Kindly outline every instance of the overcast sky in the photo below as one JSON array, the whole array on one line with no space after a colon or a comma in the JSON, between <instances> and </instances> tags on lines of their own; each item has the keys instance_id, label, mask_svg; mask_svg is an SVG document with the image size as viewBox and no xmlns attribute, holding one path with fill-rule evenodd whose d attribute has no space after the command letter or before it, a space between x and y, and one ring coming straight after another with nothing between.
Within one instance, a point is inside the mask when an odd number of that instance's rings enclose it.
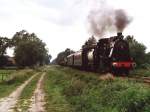
<instances>
[{"instance_id":1,"label":"overcast sky","mask_svg":"<svg viewBox=\"0 0 150 112\"><path fill-rule=\"evenodd\" d=\"M10 38L16 33L14 32L20 31L23 29L27 30L30 33L34 32L41 39L46 43L50 53L55 58L59 52L65 50L66 48L70 48L74 50L79 50L86 39L88 39L91 34L88 32L87 23L88 25L87 18L89 11L103 1L106 1L106 0L0 0L0 36L6 36ZM107 3L112 7L124 9L133 19L129 26L123 31L124 35L133 35L140 42L146 45L148 49L147 51L150 51L150 14L149 12L150 8L150 4L148 0L107 0ZM8 54L11 54L10 50Z\"/></svg>"}]
</instances>

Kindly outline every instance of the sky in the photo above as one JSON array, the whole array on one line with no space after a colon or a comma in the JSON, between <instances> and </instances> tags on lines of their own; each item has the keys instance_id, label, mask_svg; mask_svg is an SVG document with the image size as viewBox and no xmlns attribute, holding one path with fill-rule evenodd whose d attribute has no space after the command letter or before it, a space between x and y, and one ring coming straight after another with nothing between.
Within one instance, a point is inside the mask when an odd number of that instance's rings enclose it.
<instances>
[{"instance_id":1,"label":"sky","mask_svg":"<svg viewBox=\"0 0 150 112\"><path fill-rule=\"evenodd\" d=\"M53 59L56 57L59 52L64 51L67 47L76 51L79 50L86 40L92 35L88 29L88 23L87 18L90 11L94 8L99 6L102 2L106 2L111 7L118 9L123 9L132 17L132 21L126 28L123 33L125 35L132 35L140 42L147 46L147 52L150 52L150 39L149 35L150 25L150 13L148 12L150 9L149 5L150 1L146 0L0 0L0 36L4 37L5 36L11 38L17 32L22 30L26 30L30 33L34 32L35 34L47 44L47 48L49 49L49 53L52 55ZM8 54L11 55L13 54L12 50L8 50Z\"/></svg>"}]
</instances>

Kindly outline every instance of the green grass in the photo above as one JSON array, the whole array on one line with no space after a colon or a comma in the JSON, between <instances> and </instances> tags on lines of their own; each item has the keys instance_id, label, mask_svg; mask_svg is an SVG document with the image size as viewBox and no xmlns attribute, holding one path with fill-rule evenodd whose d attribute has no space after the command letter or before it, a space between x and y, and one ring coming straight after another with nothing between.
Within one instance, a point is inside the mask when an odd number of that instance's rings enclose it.
<instances>
[{"instance_id":1,"label":"green grass","mask_svg":"<svg viewBox=\"0 0 150 112\"><path fill-rule=\"evenodd\" d=\"M130 76L139 76L150 77L150 68L148 69L149 68L145 69L136 69L130 72Z\"/></svg>"},{"instance_id":2,"label":"green grass","mask_svg":"<svg viewBox=\"0 0 150 112\"><path fill-rule=\"evenodd\" d=\"M0 82L8 80L9 78L16 70L0 70Z\"/></svg>"},{"instance_id":3,"label":"green grass","mask_svg":"<svg viewBox=\"0 0 150 112\"><path fill-rule=\"evenodd\" d=\"M19 71L14 74L13 75L13 76L9 78L9 79L2 82L0 82L0 98L7 96L13 91L26 80L34 74L34 71L28 70L23 70Z\"/></svg>"},{"instance_id":4,"label":"green grass","mask_svg":"<svg viewBox=\"0 0 150 112\"><path fill-rule=\"evenodd\" d=\"M63 81L63 79L61 83L61 80L63 76L64 78L63 74L58 76L58 74L61 74L61 72L56 70L51 70L47 73L49 74L46 74L44 84L44 90L46 94L45 97L46 103L47 101L46 106L46 108L47 112L70 112L74 111L71 109L73 109L69 103L66 99L65 95L62 94L63 90L63 87L62 86L67 84L67 81Z\"/></svg>"},{"instance_id":5,"label":"green grass","mask_svg":"<svg viewBox=\"0 0 150 112\"><path fill-rule=\"evenodd\" d=\"M38 75L34 77L24 89L22 92L21 96L20 96L16 106L14 109L15 112L27 112L27 110L28 110L31 103L31 98L36 87L38 81L40 77L39 73Z\"/></svg>"},{"instance_id":6,"label":"green grass","mask_svg":"<svg viewBox=\"0 0 150 112\"><path fill-rule=\"evenodd\" d=\"M102 81L98 79L98 75L94 73L90 73L77 70L65 67L55 66L54 66L50 68L45 80L45 88L47 104L46 103L47 111L50 112L150 112L150 87L143 84L132 81L126 79L116 78L113 80L108 80Z\"/></svg>"}]
</instances>

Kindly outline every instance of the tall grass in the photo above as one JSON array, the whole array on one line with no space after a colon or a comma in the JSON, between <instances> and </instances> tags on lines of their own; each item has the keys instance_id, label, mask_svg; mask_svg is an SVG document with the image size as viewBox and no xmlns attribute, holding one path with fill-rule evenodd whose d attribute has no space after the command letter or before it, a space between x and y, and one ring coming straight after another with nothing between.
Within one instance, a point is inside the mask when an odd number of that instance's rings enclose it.
<instances>
[{"instance_id":1,"label":"tall grass","mask_svg":"<svg viewBox=\"0 0 150 112\"><path fill-rule=\"evenodd\" d=\"M47 76L46 81L46 89L45 89L48 96L47 97L48 100L47 107L50 111L52 107L54 111L55 112L62 112L57 110L71 111L70 110L76 112L149 112L150 108L150 88L147 86L143 84L138 83L124 79L117 78L113 80L105 80L103 81L99 80L98 76L97 74L80 71L65 67L55 66L50 69Z\"/></svg>"},{"instance_id":2,"label":"tall grass","mask_svg":"<svg viewBox=\"0 0 150 112\"><path fill-rule=\"evenodd\" d=\"M0 98L4 97L8 95L13 91L26 80L30 77L31 77L32 74L34 74L34 71L30 70L22 70L20 71L19 71L12 75L12 77L11 77L7 80L4 81L0 83Z\"/></svg>"}]
</instances>

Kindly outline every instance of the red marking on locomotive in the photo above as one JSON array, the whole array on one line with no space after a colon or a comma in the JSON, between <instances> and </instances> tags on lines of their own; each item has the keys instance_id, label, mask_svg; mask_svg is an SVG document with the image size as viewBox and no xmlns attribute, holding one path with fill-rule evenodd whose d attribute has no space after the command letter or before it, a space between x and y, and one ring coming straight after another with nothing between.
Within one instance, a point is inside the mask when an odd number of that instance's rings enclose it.
<instances>
[{"instance_id":1,"label":"red marking on locomotive","mask_svg":"<svg viewBox=\"0 0 150 112\"><path fill-rule=\"evenodd\" d=\"M134 62L114 62L111 64L115 67L119 68L123 67L128 68L132 68L136 66Z\"/></svg>"}]
</instances>

